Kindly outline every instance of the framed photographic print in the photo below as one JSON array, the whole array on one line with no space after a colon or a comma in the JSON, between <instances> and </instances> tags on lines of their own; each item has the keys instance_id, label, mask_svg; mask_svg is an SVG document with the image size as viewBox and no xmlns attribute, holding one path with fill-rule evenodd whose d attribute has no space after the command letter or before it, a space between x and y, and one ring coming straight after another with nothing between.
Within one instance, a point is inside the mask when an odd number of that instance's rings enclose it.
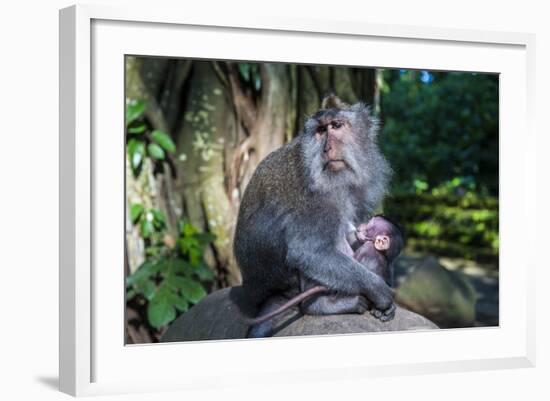
<instances>
[{"instance_id":1,"label":"framed photographic print","mask_svg":"<svg viewBox=\"0 0 550 401\"><path fill-rule=\"evenodd\" d=\"M529 366L534 364L533 263L530 253L513 246L514 234L534 222L534 165L530 157L535 141L529 125L533 108L533 39L532 35L423 28L269 18L216 20L207 16L99 6L73 6L60 12L60 213L60 388L73 395L202 388L230 384L243 375L260 383L291 380L297 373L305 380L335 377L465 370ZM522 192L510 183L524 182Z\"/></svg>"}]
</instances>

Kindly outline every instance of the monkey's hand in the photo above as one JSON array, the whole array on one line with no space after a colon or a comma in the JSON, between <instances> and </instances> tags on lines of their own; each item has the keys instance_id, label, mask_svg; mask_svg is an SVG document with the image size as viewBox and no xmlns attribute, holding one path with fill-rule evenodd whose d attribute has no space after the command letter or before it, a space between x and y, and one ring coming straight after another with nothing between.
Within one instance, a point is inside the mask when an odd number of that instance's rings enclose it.
<instances>
[{"instance_id":1,"label":"monkey's hand","mask_svg":"<svg viewBox=\"0 0 550 401\"><path fill-rule=\"evenodd\" d=\"M370 310L371 315L377 318L383 322L389 321L393 319L395 315L396 307L393 301L395 294L395 290L389 286L387 287L391 293L391 299L389 300L386 296L379 298L379 304L372 302Z\"/></svg>"},{"instance_id":2,"label":"monkey's hand","mask_svg":"<svg viewBox=\"0 0 550 401\"><path fill-rule=\"evenodd\" d=\"M393 319L395 315L396 308L394 303L392 303L390 307L387 309L382 311L373 307L370 311L371 314L378 319L383 322L389 321Z\"/></svg>"},{"instance_id":3,"label":"monkey's hand","mask_svg":"<svg viewBox=\"0 0 550 401\"><path fill-rule=\"evenodd\" d=\"M361 244L365 243L368 239L367 232L367 224L363 223L356 228L355 234L357 241Z\"/></svg>"}]
</instances>

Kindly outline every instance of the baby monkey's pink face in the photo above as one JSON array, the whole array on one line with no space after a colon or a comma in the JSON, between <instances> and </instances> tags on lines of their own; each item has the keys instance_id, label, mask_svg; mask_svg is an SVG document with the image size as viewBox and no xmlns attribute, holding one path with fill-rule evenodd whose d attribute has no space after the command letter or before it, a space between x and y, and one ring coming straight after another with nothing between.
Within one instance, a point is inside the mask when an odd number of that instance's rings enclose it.
<instances>
[{"instance_id":1,"label":"baby monkey's pink face","mask_svg":"<svg viewBox=\"0 0 550 401\"><path fill-rule=\"evenodd\" d=\"M376 235L374 238L374 247L379 251L385 251L389 249L391 244L391 240L389 236L385 235Z\"/></svg>"}]
</instances>

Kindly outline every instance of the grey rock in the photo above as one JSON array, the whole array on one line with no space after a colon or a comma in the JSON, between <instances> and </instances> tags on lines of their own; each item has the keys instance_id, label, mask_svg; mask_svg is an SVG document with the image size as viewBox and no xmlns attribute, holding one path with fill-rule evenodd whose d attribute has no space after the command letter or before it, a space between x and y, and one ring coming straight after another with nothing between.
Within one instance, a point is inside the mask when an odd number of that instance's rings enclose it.
<instances>
[{"instance_id":1,"label":"grey rock","mask_svg":"<svg viewBox=\"0 0 550 401\"><path fill-rule=\"evenodd\" d=\"M242 287L238 286L216 291L210 294L175 320L161 338L161 342L186 341L230 339L238 339L245 338L249 328L244 319L248 316L254 316L256 311L247 304Z\"/></svg>"},{"instance_id":2,"label":"grey rock","mask_svg":"<svg viewBox=\"0 0 550 401\"><path fill-rule=\"evenodd\" d=\"M420 314L435 322L439 326L445 328L468 327L474 326L476 315L476 307L477 295L475 289L469 279L464 275L458 272L448 270L441 265L435 257L429 256L420 258L399 258L396 264L396 275L397 279L396 302L415 312Z\"/></svg>"},{"instance_id":3,"label":"grey rock","mask_svg":"<svg viewBox=\"0 0 550 401\"><path fill-rule=\"evenodd\" d=\"M245 318L255 316L256 310L248 305L241 287L233 287L220 290L211 294L173 322L161 339L162 342L212 340L246 338L249 327ZM394 319L388 322L382 322L368 313L361 315L353 314L322 316L309 316L300 314L296 307L274 318L274 337L312 335L337 334L393 331L438 329L436 325L427 319L415 313L398 306Z\"/></svg>"}]
</instances>

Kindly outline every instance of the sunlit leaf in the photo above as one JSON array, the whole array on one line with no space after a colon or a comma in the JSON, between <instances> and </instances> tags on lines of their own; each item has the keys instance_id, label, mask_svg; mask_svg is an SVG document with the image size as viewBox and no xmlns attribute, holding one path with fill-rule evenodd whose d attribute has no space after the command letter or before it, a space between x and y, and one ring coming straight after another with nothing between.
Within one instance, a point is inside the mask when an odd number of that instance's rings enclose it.
<instances>
[{"instance_id":1,"label":"sunlit leaf","mask_svg":"<svg viewBox=\"0 0 550 401\"><path fill-rule=\"evenodd\" d=\"M153 222L147 219L142 219L140 225L140 232L143 238L148 238L152 235L154 231L154 227Z\"/></svg>"},{"instance_id":2,"label":"sunlit leaf","mask_svg":"<svg viewBox=\"0 0 550 401\"><path fill-rule=\"evenodd\" d=\"M138 220L142 214L144 210L144 208L141 204L137 203L135 203L131 205L130 210L130 215L131 221L135 224Z\"/></svg>"},{"instance_id":3,"label":"sunlit leaf","mask_svg":"<svg viewBox=\"0 0 550 401\"><path fill-rule=\"evenodd\" d=\"M133 138L128 141L127 148L131 166L134 170L138 169L145 155L145 143L141 140Z\"/></svg>"},{"instance_id":4,"label":"sunlit leaf","mask_svg":"<svg viewBox=\"0 0 550 401\"><path fill-rule=\"evenodd\" d=\"M165 150L172 153L176 151L176 147L170 136L166 133L162 131L158 130L154 130L151 134L151 136L155 142L159 145Z\"/></svg>"},{"instance_id":5,"label":"sunlit leaf","mask_svg":"<svg viewBox=\"0 0 550 401\"><path fill-rule=\"evenodd\" d=\"M147 127L146 124L142 121L134 121L128 125L127 132L130 134L139 134L144 133Z\"/></svg>"},{"instance_id":6,"label":"sunlit leaf","mask_svg":"<svg viewBox=\"0 0 550 401\"><path fill-rule=\"evenodd\" d=\"M198 231L196 227L189 223L184 223L181 229L181 232L185 238L186 237L193 236Z\"/></svg>"},{"instance_id":7,"label":"sunlit leaf","mask_svg":"<svg viewBox=\"0 0 550 401\"><path fill-rule=\"evenodd\" d=\"M126 112L126 126L127 126L135 120L142 116L142 115L145 111L146 105L145 101L141 100L136 100L127 105Z\"/></svg>"},{"instance_id":8,"label":"sunlit leaf","mask_svg":"<svg viewBox=\"0 0 550 401\"><path fill-rule=\"evenodd\" d=\"M155 143L151 143L147 146L148 154L155 159L159 160L163 160L165 158L165 154L164 150L157 144Z\"/></svg>"}]
</instances>

